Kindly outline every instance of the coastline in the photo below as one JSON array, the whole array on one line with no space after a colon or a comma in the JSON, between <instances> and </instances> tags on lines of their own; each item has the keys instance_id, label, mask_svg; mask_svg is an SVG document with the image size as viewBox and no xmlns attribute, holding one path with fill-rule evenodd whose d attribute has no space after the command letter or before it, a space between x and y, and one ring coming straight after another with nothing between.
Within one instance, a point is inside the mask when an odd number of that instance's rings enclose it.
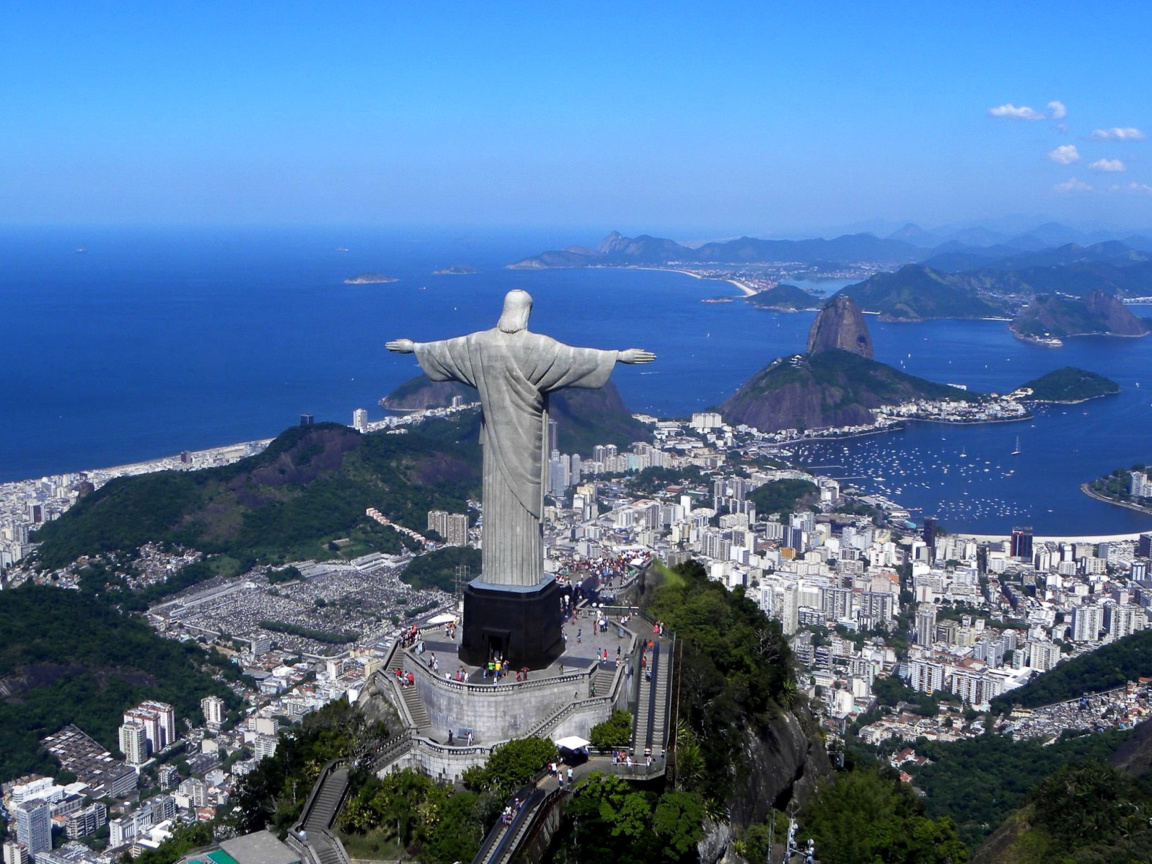
<instances>
[{"instance_id":1,"label":"coastline","mask_svg":"<svg viewBox=\"0 0 1152 864\"><path fill-rule=\"evenodd\" d=\"M1126 502L1118 501L1103 495L1090 488L1090 483L1084 483L1079 487L1083 493L1092 499L1152 516L1152 509L1147 508L1134 504Z\"/></svg>"}]
</instances>

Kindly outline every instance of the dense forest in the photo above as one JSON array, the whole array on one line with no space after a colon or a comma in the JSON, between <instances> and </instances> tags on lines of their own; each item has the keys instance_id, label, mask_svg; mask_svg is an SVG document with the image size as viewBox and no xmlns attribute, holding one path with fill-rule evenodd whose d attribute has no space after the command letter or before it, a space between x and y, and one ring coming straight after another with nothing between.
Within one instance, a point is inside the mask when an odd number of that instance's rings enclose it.
<instances>
[{"instance_id":1,"label":"dense forest","mask_svg":"<svg viewBox=\"0 0 1152 864\"><path fill-rule=\"evenodd\" d=\"M449 593L454 593L455 587L457 568L462 566L467 568L468 579L479 577L481 570L481 551L471 547L445 547L413 559L401 573L401 579L415 589L438 588Z\"/></svg>"},{"instance_id":2,"label":"dense forest","mask_svg":"<svg viewBox=\"0 0 1152 864\"><path fill-rule=\"evenodd\" d=\"M479 496L478 415L473 413L456 420L425 421L418 435L360 434L337 423L288 428L263 452L228 466L191 472L161 472L113 480L36 533L38 563L51 568L63 567L80 557L133 550L148 541L175 544L242 561L284 562L337 556L341 550L335 541L347 540L360 530L361 554L372 549L395 552L401 550L399 534L369 521L365 511L372 506L400 525L423 531L428 509L463 512L467 498Z\"/></svg>"},{"instance_id":3,"label":"dense forest","mask_svg":"<svg viewBox=\"0 0 1152 864\"><path fill-rule=\"evenodd\" d=\"M212 693L225 699L230 709L237 709L240 700L216 676L238 676L238 669L217 653L210 654L194 643L181 643L160 637L142 620L82 593L28 584L0 593L0 675L10 695L0 702L0 777L9 778L37 770L54 776L60 769L39 746L40 739L72 722L113 752L119 748L117 732L123 710L144 699L156 699L173 704L179 717L202 723L200 699Z\"/></svg>"},{"instance_id":4,"label":"dense forest","mask_svg":"<svg viewBox=\"0 0 1152 864\"><path fill-rule=\"evenodd\" d=\"M1038 782L1065 765L1086 759L1106 760L1129 735L1125 731L1067 737L1049 747L1037 739L1016 741L1010 736L993 734L952 742L916 741L916 752L932 761L928 765L906 768L913 775L915 786L925 792L926 812L933 816L947 816L956 821L961 838L974 849L1017 807L1021 805Z\"/></svg>"}]
</instances>

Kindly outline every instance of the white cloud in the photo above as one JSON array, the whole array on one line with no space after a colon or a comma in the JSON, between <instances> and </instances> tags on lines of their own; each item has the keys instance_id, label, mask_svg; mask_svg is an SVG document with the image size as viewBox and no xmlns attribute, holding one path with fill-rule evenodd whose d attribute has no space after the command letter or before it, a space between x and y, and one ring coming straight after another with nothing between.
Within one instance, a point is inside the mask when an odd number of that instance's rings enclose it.
<instances>
[{"instance_id":1,"label":"white cloud","mask_svg":"<svg viewBox=\"0 0 1152 864\"><path fill-rule=\"evenodd\" d=\"M1087 166L1089 169L1106 172L1121 172L1126 171L1126 167L1122 161L1118 159L1105 159L1101 158L1091 163Z\"/></svg>"},{"instance_id":2,"label":"white cloud","mask_svg":"<svg viewBox=\"0 0 1152 864\"><path fill-rule=\"evenodd\" d=\"M1144 132L1138 129L1131 127L1113 127L1109 129L1098 129L1093 132L1091 138L1098 140L1107 140L1130 141L1143 140L1146 136Z\"/></svg>"},{"instance_id":3,"label":"white cloud","mask_svg":"<svg viewBox=\"0 0 1152 864\"><path fill-rule=\"evenodd\" d=\"M1064 119L1067 115L1067 111L1065 105L1059 101L1053 101L1048 103L1048 107L1051 112L1051 118L1057 120Z\"/></svg>"},{"instance_id":4,"label":"white cloud","mask_svg":"<svg viewBox=\"0 0 1152 864\"><path fill-rule=\"evenodd\" d=\"M1083 191L1091 191L1093 187L1074 177L1067 181L1057 184L1053 188L1055 192L1062 194L1068 194Z\"/></svg>"},{"instance_id":5,"label":"white cloud","mask_svg":"<svg viewBox=\"0 0 1152 864\"><path fill-rule=\"evenodd\" d=\"M1068 144L1059 146L1048 153L1050 159L1062 165L1068 165L1073 163L1079 161L1081 157L1076 146L1071 144Z\"/></svg>"},{"instance_id":6,"label":"white cloud","mask_svg":"<svg viewBox=\"0 0 1152 864\"><path fill-rule=\"evenodd\" d=\"M1004 117L1013 119L1034 120L1041 120L1046 119L1046 115L1036 111L1029 107L1023 106L1018 107L1010 103L989 109L989 115L996 117Z\"/></svg>"},{"instance_id":7,"label":"white cloud","mask_svg":"<svg viewBox=\"0 0 1152 864\"><path fill-rule=\"evenodd\" d=\"M1131 191L1139 193L1152 195L1152 186L1143 183L1131 182L1126 188Z\"/></svg>"}]
</instances>

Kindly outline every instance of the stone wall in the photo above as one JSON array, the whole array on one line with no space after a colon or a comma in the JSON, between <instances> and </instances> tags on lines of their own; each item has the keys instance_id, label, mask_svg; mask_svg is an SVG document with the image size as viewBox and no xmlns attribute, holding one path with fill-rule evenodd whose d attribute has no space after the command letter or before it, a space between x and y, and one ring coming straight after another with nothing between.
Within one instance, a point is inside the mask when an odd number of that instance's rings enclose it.
<instances>
[{"instance_id":1,"label":"stone wall","mask_svg":"<svg viewBox=\"0 0 1152 864\"><path fill-rule=\"evenodd\" d=\"M491 744L499 741L526 736L543 721L570 703L589 698L591 676L585 673L518 683L484 686L448 681L416 673L416 687L434 729L472 729L477 742Z\"/></svg>"}]
</instances>

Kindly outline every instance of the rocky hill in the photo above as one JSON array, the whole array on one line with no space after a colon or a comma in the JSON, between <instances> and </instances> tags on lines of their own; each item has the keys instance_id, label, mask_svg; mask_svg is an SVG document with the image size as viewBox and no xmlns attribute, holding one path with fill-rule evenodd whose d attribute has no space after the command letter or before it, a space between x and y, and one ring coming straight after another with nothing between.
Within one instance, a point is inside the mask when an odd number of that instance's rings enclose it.
<instances>
[{"instance_id":1,"label":"rocky hill","mask_svg":"<svg viewBox=\"0 0 1152 864\"><path fill-rule=\"evenodd\" d=\"M1110 379L1092 372L1074 367L1064 367L1025 383L1021 388L1033 391L1028 401L1066 403L1075 403L1120 392L1119 385Z\"/></svg>"},{"instance_id":2,"label":"rocky hill","mask_svg":"<svg viewBox=\"0 0 1152 864\"><path fill-rule=\"evenodd\" d=\"M812 355L796 355L775 360L738 389L720 408L728 423L750 425L767 432L790 428L811 429L836 426L869 424L873 419L872 409L917 399L972 401L974 394L906 374L890 366L844 350L834 350Z\"/></svg>"},{"instance_id":3,"label":"rocky hill","mask_svg":"<svg viewBox=\"0 0 1152 864\"><path fill-rule=\"evenodd\" d=\"M870 335L859 306L847 295L839 294L831 299L814 321L808 337L806 350L809 355L835 350L848 351L873 360L874 353Z\"/></svg>"},{"instance_id":4,"label":"rocky hill","mask_svg":"<svg viewBox=\"0 0 1152 864\"><path fill-rule=\"evenodd\" d=\"M1063 338L1082 335L1110 335L1134 337L1148 335L1148 324L1138 318L1113 295L1103 291L1093 291L1083 298L1051 294L1038 294L1016 315L1010 326L1013 333L1025 337L1049 337Z\"/></svg>"},{"instance_id":5,"label":"rocky hill","mask_svg":"<svg viewBox=\"0 0 1152 864\"><path fill-rule=\"evenodd\" d=\"M1002 317L1007 314L1007 305L989 294L989 277L977 274L940 272L921 265L908 265L893 273L878 273L861 283L844 288L840 293L853 298L864 311L874 312L889 320L910 321L938 318L975 318ZM997 290L1006 291L1015 286L1014 278L1008 273L995 280Z\"/></svg>"},{"instance_id":6,"label":"rocky hill","mask_svg":"<svg viewBox=\"0 0 1152 864\"><path fill-rule=\"evenodd\" d=\"M859 308L849 296L840 294L833 298L815 319L808 335L807 354L778 358L747 381L720 408L729 423L750 425L767 432L791 428L810 429L832 426L861 425L873 422L872 409L916 399L951 399L969 401L980 397L955 388L912 376L874 360L871 337Z\"/></svg>"},{"instance_id":7,"label":"rocky hill","mask_svg":"<svg viewBox=\"0 0 1152 864\"><path fill-rule=\"evenodd\" d=\"M757 293L747 298L747 303L760 308L787 310L802 310L819 308L823 301L820 297L803 290L793 285L781 284L771 288Z\"/></svg>"},{"instance_id":8,"label":"rocky hill","mask_svg":"<svg viewBox=\"0 0 1152 864\"><path fill-rule=\"evenodd\" d=\"M454 421L429 421L407 435L366 434L332 423L288 428L263 452L228 466L189 472L169 471L115 479L36 532L39 560L49 567L62 567L82 556L134 550L147 542L174 543L248 562L332 557L329 542L351 536L363 550L400 551L398 534L369 520L364 512L372 506L403 526L422 531L428 509L464 510L467 497L478 497L480 482L479 414L473 413Z\"/></svg>"}]
</instances>

